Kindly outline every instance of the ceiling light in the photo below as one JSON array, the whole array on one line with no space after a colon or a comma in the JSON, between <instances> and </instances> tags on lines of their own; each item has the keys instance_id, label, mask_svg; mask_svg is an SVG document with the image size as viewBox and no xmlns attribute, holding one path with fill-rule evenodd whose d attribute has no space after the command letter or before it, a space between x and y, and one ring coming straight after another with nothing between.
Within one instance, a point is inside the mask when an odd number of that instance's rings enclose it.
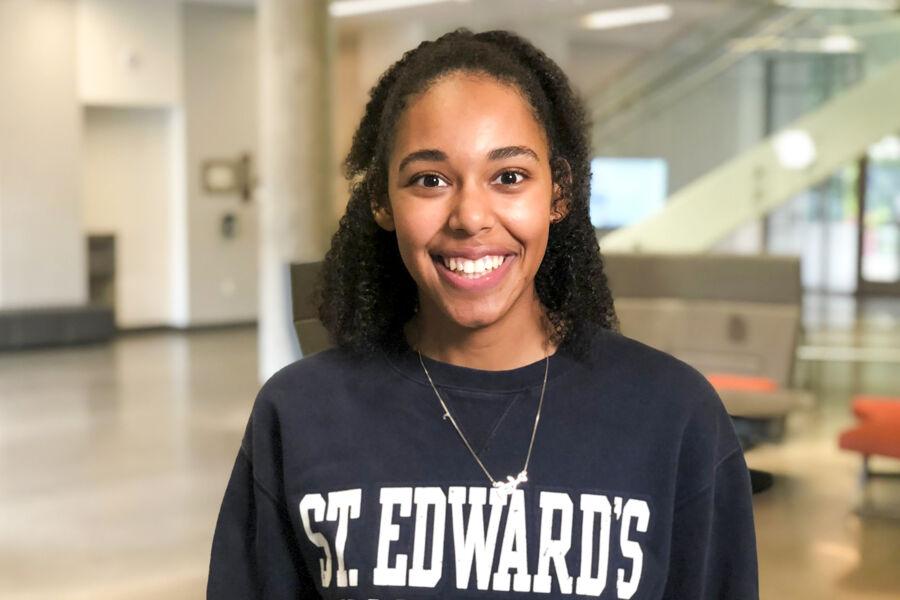
<instances>
[{"instance_id":1,"label":"ceiling light","mask_svg":"<svg viewBox=\"0 0 900 600\"><path fill-rule=\"evenodd\" d=\"M782 38L775 36L761 36L746 38L736 38L730 42L729 49L734 53L777 52L786 53L790 52L812 54L818 53L831 54L848 54L860 52L860 42L855 38L849 35L836 33L820 38Z\"/></svg>"},{"instance_id":2,"label":"ceiling light","mask_svg":"<svg viewBox=\"0 0 900 600\"><path fill-rule=\"evenodd\" d=\"M653 4L642 6L593 12L582 17L581 22L583 27L596 30L610 29L635 25L670 20L673 14L673 8L667 4Z\"/></svg>"},{"instance_id":3,"label":"ceiling light","mask_svg":"<svg viewBox=\"0 0 900 600\"><path fill-rule=\"evenodd\" d=\"M336 17L342 17L355 16L414 7L432 4L447 3L453 1L459 2L461 0L335 0L330 3L329 8L331 16Z\"/></svg>"},{"instance_id":4,"label":"ceiling light","mask_svg":"<svg viewBox=\"0 0 900 600\"><path fill-rule=\"evenodd\" d=\"M826 53L853 53L859 51L859 43L854 37L844 34L831 34L822 38L819 43L821 50Z\"/></svg>"},{"instance_id":5,"label":"ceiling light","mask_svg":"<svg viewBox=\"0 0 900 600\"><path fill-rule=\"evenodd\" d=\"M896 0L776 0L776 4L790 8L799 9L849 10L893 11L900 8L900 1Z\"/></svg>"},{"instance_id":6,"label":"ceiling light","mask_svg":"<svg viewBox=\"0 0 900 600\"><path fill-rule=\"evenodd\" d=\"M791 170L805 170L814 163L817 153L815 142L809 132L799 129L788 129L778 134L773 138L772 143L778 161L782 167Z\"/></svg>"}]
</instances>

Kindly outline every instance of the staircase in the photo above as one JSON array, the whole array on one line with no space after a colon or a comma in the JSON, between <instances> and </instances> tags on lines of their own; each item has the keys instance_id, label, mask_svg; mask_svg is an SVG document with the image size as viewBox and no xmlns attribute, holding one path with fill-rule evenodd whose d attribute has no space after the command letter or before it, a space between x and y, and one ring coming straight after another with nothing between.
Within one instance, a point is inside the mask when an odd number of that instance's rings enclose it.
<instances>
[{"instance_id":1,"label":"staircase","mask_svg":"<svg viewBox=\"0 0 900 600\"><path fill-rule=\"evenodd\" d=\"M833 173L839 168L865 154L868 147L889 133L900 131L900 60L873 76L840 94L815 111L796 120L786 129L806 131L815 143L816 159L806 169L794 170L783 167L776 154L773 142L777 133L683 188L671 197L662 211L640 223L611 232L602 239L603 252L705 252L743 223L760 217Z\"/></svg>"},{"instance_id":2,"label":"staircase","mask_svg":"<svg viewBox=\"0 0 900 600\"><path fill-rule=\"evenodd\" d=\"M759 218L863 156L871 145L885 136L900 131L900 17L862 11L850 13L775 8L770 5L742 15L717 35L702 35L703 43L680 41L590 99L595 124L594 146L600 154L619 156L661 156L670 162L672 194L661 212L637 224L610 232L600 240L604 252L707 252L743 224ZM705 144L706 132L682 122L686 105L703 112L710 87L751 65L814 56L823 37L835 35L860 42L861 50L832 55L854 67L849 76L842 71L821 90L813 87L806 100L784 112L773 111L767 96L765 112L758 106L763 101L727 108L731 120L723 121L721 113L699 117L706 126L734 132L731 138L714 138L720 144ZM777 156L774 143L787 130L799 130L814 144L815 158L810 163L788 169ZM763 82L752 83L751 92L760 96ZM669 115L662 130L655 124L660 115ZM662 138L646 136L648 130ZM788 85L800 85L789 77ZM746 98L739 93L731 101Z\"/></svg>"}]
</instances>

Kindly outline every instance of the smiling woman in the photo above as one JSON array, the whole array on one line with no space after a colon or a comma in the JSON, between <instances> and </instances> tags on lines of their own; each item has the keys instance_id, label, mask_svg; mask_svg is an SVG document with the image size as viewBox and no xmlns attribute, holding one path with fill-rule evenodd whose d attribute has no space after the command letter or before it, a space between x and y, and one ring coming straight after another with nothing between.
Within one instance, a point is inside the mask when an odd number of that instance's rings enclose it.
<instances>
[{"instance_id":1,"label":"smiling woman","mask_svg":"<svg viewBox=\"0 0 900 600\"><path fill-rule=\"evenodd\" d=\"M341 347L364 354L387 350L402 351L414 335L427 355L465 365L477 364L490 369L507 368L539 359L563 344L574 354L586 356L594 329L616 329L615 315L588 211L590 170L587 121L583 107L559 67L528 42L508 32L496 31L474 34L458 30L406 53L376 84L344 165L352 186L347 212L326 259L321 318ZM440 253L475 259L486 254L512 258L502 278L492 275L498 286L478 298L440 276ZM469 340L510 340L511 328L540 342L473 357L470 350L459 354L452 339L460 335ZM472 312L473 324L495 310L493 327L457 328L462 322L450 317L435 331L438 322L425 315ZM517 318L530 311L528 331L518 329ZM433 228L427 240L409 226Z\"/></svg>"},{"instance_id":2,"label":"smiling woman","mask_svg":"<svg viewBox=\"0 0 900 600\"><path fill-rule=\"evenodd\" d=\"M337 347L291 364L274 375L259 391L223 502L212 551L209 598L357 598L519 596L672 599L756 599L756 558L748 472L734 430L718 396L702 375L681 361L619 334L588 209L590 174L585 111L559 67L526 41L510 33L458 30L406 53L376 84L345 163L352 194L324 265L319 314Z\"/></svg>"},{"instance_id":3,"label":"smiling woman","mask_svg":"<svg viewBox=\"0 0 900 600\"><path fill-rule=\"evenodd\" d=\"M388 200L374 207L377 225L396 234L400 255L418 290L418 312L407 324L407 336L422 353L461 365L493 369L512 368L538 360L555 349L546 325L541 302L533 283L546 251L550 223L564 217L565 202L553 185L549 161L549 145L542 126L536 121L528 103L516 87L489 76L457 71L443 76L411 100L396 124L394 142L388 162ZM465 351L478 338L493 346L486 352Z\"/></svg>"}]
</instances>

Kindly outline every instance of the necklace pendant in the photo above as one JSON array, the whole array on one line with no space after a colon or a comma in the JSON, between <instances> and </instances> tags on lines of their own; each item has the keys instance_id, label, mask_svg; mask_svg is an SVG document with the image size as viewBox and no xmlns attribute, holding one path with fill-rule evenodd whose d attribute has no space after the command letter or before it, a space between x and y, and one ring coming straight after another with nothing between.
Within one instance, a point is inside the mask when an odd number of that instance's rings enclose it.
<instances>
[{"instance_id":1,"label":"necklace pendant","mask_svg":"<svg viewBox=\"0 0 900 600\"><path fill-rule=\"evenodd\" d=\"M493 477L471 446L450 412L433 381L420 352L417 351L420 364L433 391L443 410L442 420L448 420L453 427L472 456L492 484L493 489L504 498L512 495L519 485L528 481L527 474L527 467L529 463L537 430L546 389L549 369L549 354L545 358L544 375L530 442L522 471L516 476L508 475L506 481L494 481Z\"/></svg>"},{"instance_id":2,"label":"necklace pendant","mask_svg":"<svg viewBox=\"0 0 900 600\"><path fill-rule=\"evenodd\" d=\"M493 487L498 490L498 492L507 496L511 496L513 492L517 489L519 484L522 483L527 482L527 471L523 470L514 478L510 474L507 478L507 481L497 481L493 482Z\"/></svg>"}]
</instances>

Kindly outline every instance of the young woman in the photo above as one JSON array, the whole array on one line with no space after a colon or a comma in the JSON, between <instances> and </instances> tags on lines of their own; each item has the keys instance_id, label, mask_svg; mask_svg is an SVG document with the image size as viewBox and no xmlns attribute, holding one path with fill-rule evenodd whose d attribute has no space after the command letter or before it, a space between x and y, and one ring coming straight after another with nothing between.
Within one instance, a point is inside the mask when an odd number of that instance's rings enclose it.
<instances>
[{"instance_id":1,"label":"young woman","mask_svg":"<svg viewBox=\"0 0 900 600\"><path fill-rule=\"evenodd\" d=\"M757 569L748 472L732 426L715 391L696 370L666 354L620 335L588 211L590 155L585 111L559 67L525 40L510 33L458 30L406 53L375 85L345 164L352 186L351 198L324 264L320 315L337 347L286 366L259 391L222 506L212 548L208 598L401 598L586 597L696 600L757 598Z\"/></svg>"}]
</instances>

